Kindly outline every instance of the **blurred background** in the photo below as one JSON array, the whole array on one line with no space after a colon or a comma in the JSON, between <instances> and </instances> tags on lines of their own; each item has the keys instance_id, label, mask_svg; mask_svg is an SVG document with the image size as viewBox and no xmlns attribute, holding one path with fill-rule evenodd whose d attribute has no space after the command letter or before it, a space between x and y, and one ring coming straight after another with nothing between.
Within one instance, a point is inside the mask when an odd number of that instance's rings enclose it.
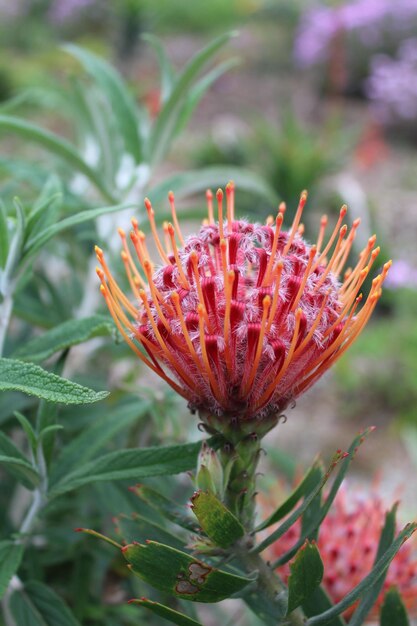
<instances>
[{"instance_id":1,"label":"blurred background","mask_svg":"<svg viewBox=\"0 0 417 626\"><path fill-rule=\"evenodd\" d=\"M350 219L361 218L356 254L375 231L381 244L380 265L391 257L393 264L381 302L363 335L326 377L287 413L288 421L267 438L268 462L292 475L298 463L308 463L321 450L326 459L337 448L347 446L357 429L373 424L378 429L359 454L353 469L353 481L381 481L389 501L399 494L403 499L402 515L407 519L417 514L417 168L417 0L361 0L317 2L306 0L195 0L181 3L168 0L0 0L0 115L31 124L29 131L16 123L0 123L0 186L5 205L18 195L23 203L32 203L49 186L53 192L60 177L60 215L123 201L141 203L145 191L165 212L168 205L164 195L171 186L184 197L178 204L189 233L204 215L204 187L227 182L228 173L236 174L238 214L260 220L275 212L280 200L288 202L287 220L294 213L301 190L308 188L309 198L304 219L307 239L315 240L322 213L334 224L342 203L348 204ZM109 248L116 223L128 228L129 210L95 225L85 225L48 247L16 304L11 344L29 340L58 323L94 311L104 312L102 302L95 298L96 282L89 278L95 263L91 250L93 241ZM172 68L179 74L194 55L211 41L232 29L239 32L219 52L221 67L193 92L195 107L171 145L153 163L121 157L111 139L118 131L110 125L116 101L102 106L107 92L98 67L86 60L80 50L90 51L114 67L149 126L161 115ZM110 340L95 339L72 350L63 373L82 382L87 381L117 393L152 397L153 406L146 429L139 429L139 441L149 443L150 423L158 424L158 432L176 436L187 428L196 439L200 436L184 405L144 371L122 345L110 345ZM34 126L73 143L89 167L102 169L101 191L82 175L32 131ZM75 433L93 421L95 409L67 410L67 434ZM254 181L238 176L247 169L253 173ZM265 487L273 487L274 477L264 476ZM78 49L61 48L69 42L77 44ZM57 293L56 284L65 285L65 293ZM196 185L200 168L205 174Z\"/></svg>"}]
</instances>

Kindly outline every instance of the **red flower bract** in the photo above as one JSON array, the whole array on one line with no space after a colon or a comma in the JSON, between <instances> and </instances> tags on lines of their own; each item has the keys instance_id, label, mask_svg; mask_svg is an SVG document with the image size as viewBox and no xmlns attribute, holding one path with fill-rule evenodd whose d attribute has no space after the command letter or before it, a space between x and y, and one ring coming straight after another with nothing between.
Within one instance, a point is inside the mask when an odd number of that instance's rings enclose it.
<instances>
[{"instance_id":1,"label":"red flower bract","mask_svg":"<svg viewBox=\"0 0 417 626\"><path fill-rule=\"evenodd\" d=\"M97 271L102 283L101 290L119 330L142 361L189 401L190 408L203 414L206 423L226 417L243 423L247 420L265 421L267 417L277 416L289 403L312 385L352 343L366 324L381 294L381 286L389 267L388 263L373 281L371 291L362 306L360 290L379 252L375 247L376 236L370 238L355 267L344 273L343 282L339 280L349 256L359 222L355 220L350 228L343 223L347 208L342 207L338 221L330 236L326 238L327 217L322 218L317 243L311 246L302 237L303 228L299 221L308 195L303 191L292 226L288 231L282 228L285 206L281 203L276 219L269 218L265 225L234 219L234 186L230 182L226 188L226 209L223 217L223 191L216 193L218 220L214 219L212 193L207 191L208 216L197 234L183 238L176 214L173 193L169 194L174 224L163 224L163 244L159 238L150 201L145 200L153 238L161 260L159 265L153 264L148 253L145 236L133 218L130 237L137 260L133 259L124 231L119 230L123 245L122 257L136 303L132 303L119 287L108 268L101 249L95 248L102 268Z\"/></svg>"}]
</instances>

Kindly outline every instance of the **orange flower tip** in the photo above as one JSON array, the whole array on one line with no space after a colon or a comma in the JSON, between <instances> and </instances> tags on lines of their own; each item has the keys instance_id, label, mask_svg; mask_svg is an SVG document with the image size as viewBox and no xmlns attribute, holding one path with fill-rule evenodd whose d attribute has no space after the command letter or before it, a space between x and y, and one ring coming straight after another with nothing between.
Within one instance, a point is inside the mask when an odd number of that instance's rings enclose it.
<instances>
[{"instance_id":1,"label":"orange flower tip","mask_svg":"<svg viewBox=\"0 0 417 626\"><path fill-rule=\"evenodd\" d=\"M78 532L84 532L85 529L80 527L81 528L74 528L74 532L80 533Z\"/></svg>"},{"instance_id":2,"label":"orange flower tip","mask_svg":"<svg viewBox=\"0 0 417 626\"><path fill-rule=\"evenodd\" d=\"M343 218L346 214L348 209L346 204L343 204L340 210L340 217Z\"/></svg>"},{"instance_id":3,"label":"orange flower tip","mask_svg":"<svg viewBox=\"0 0 417 626\"><path fill-rule=\"evenodd\" d=\"M211 189L207 189L206 192L206 199L208 200L212 200L213 198L213 194Z\"/></svg>"},{"instance_id":4,"label":"orange flower tip","mask_svg":"<svg viewBox=\"0 0 417 626\"><path fill-rule=\"evenodd\" d=\"M233 283L235 278L235 271L233 270L229 270L228 273L228 279L230 283Z\"/></svg>"},{"instance_id":5,"label":"orange flower tip","mask_svg":"<svg viewBox=\"0 0 417 626\"><path fill-rule=\"evenodd\" d=\"M263 309L267 311L270 308L271 304L271 297L268 295L266 295L263 299L262 303L263 305Z\"/></svg>"},{"instance_id":6,"label":"orange flower tip","mask_svg":"<svg viewBox=\"0 0 417 626\"><path fill-rule=\"evenodd\" d=\"M216 193L216 197L218 201L221 201L223 198L223 190L219 188Z\"/></svg>"},{"instance_id":7,"label":"orange flower tip","mask_svg":"<svg viewBox=\"0 0 417 626\"><path fill-rule=\"evenodd\" d=\"M280 210L277 215L276 220L276 226L280 226L282 223L284 219L284 213Z\"/></svg>"},{"instance_id":8,"label":"orange flower tip","mask_svg":"<svg viewBox=\"0 0 417 626\"><path fill-rule=\"evenodd\" d=\"M102 279L102 276L104 279L104 274L103 270L99 267L97 265L96 270L96 272L99 278Z\"/></svg>"},{"instance_id":9,"label":"orange flower tip","mask_svg":"<svg viewBox=\"0 0 417 626\"><path fill-rule=\"evenodd\" d=\"M178 292L175 291L171 293L171 300L175 303L179 303L179 296Z\"/></svg>"},{"instance_id":10,"label":"orange flower tip","mask_svg":"<svg viewBox=\"0 0 417 626\"><path fill-rule=\"evenodd\" d=\"M300 320L303 315L303 310L301 308L297 308L295 312L295 316L296 320Z\"/></svg>"},{"instance_id":11,"label":"orange flower tip","mask_svg":"<svg viewBox=\"0 0 417 626\"><path fill-rule=\"evenodd\" d=\"M285 202L281 202L278 209L280 213L284 214L286 210L286 204Z\"/></svg>"},{"instance_id":12,"label":"orange flower tip","mask_svg":"<svg viewBox=\"0 0 417 626\"><path fill-rule=\"evenodd\" d=\"M355 229L357 229L359 226L361 222L361 218L356 218L353 222L352 227Z\"/></svg>"},{"instance_id":13,"label":"orange flower tip","mask_svg":"<svg viewBox=\"0 0 417 626\"><path fill-rule=\"evenodd\" d=\"M226 193L229 197L231 195L234 190L235 186L233 181L229 181L226 186Z\"/></svg>"},{"instance_id":14,"label":"orange flower tip","mask_svg":"<svg viewBox=\"0 0 417 626\"><path fill-rule=\"evenodd\" d=\"M328 217L327 215L323 215L320 222L321 226L326 226L328 222Z\"/></svg>"},{"instance_id":15,"label":"orange flower tip","mask_svg":"<svg viewBox=\"0 0 417 626\"><path fill-rule=\"evenodd\" d=\"M347 225L343 225L340 230L340 236L341 238L345 237L348 228Z\"/></svg>"},{"instance_id":16,"label":"orange flower tip","mask_svg":"<svg viewBox=\"0 0 417 626\"><path fill-rule=\"evenodd\" d=\"M315 244L311 246L310 252L309 254L310 258L314 258L317 252L317 247Z\"/></svg>"},{"instance_id":17,"label":"orange flower tip","mask_svg":"<svg viewBox=\"0 0 417 626\"><path fill-rule=\"evenodd\" d=\"M152 209L152 205L150 199L146 197L144 200L144 204L147 211L150 212Z\"/></svg>"},{"instance_id":18,"label":"orange flower tip","mask_svg":"<svg viewBox=\"0 0 417 626\"><path fill-rule=\"evenodd\" d=\"M134 243L138 241L138 237L136 232L134 231L130 231L130 238L133 243Z\"/></svg>"},{"instance_id":19,"label":"orange flower tip","mask_svg":"<svg viewBox=\"0 0 417 626\"><path fill-rule=\"evenodd\" d=\"M104 285L102 284L101 284L99 289L100 289L101 294L106 298L106 289Z\"/></svg>"},{"instance_id":20,"label":"orange flower tip","mask_svg":"<svg viewBox=\"0 0 417 626\"><path fill-rule=\"evenodd\" d=\"M385 263L383 267L385 271L388 271L391 267L393 263L392 259L390 260L389 261Z\"/></svg>"},{"instance_id":21,"label":"orange flower tip","mask_svg":"<svg viewBox=\"0 0 417 626\"><path fill-rule=\"evenodd\" d=\"M375 243L377 238L376 234L375 234L371 236L368 241L368 245L371 249Z\"/></svg>"},{"instance_id":22,"label":"orange flower tip","mask_svg":"<svg viewBox=\"0 0 417 626\"><path fill-rule=\"evenodd\" d=\"M202 318L204 315L204 308L202 304L200 302L197 307L197 311L200 318Z\"/></svg>"},{"instance_id":23,"label":"orange flower tip","mask_svg":"<svg viewBox=\"0 0 417 626\"><path fill-rule=\"evenodd\" d=\"M190 257L189 257L192 263L194 263L198 261L198 255L196 251L194 250L190 253Z\"/></svg>"},{"instance_id":24,"label":"orange flower tip","mask_svg":"<svg viewBox=\"0 0 417 626\"><path fill-rule=\"evenodd\" d=\"M128 256L125 250L122 250L120 254L121 254L121 257L124 262L127 262L128 258Z\"/></svg>"},{"instance_id":25,"label":"orange flower tip","mask_svg":"<svg viewBox=\"0 0 417 626\"><path fill-rule=\"evenodd\" d=\"M104 256L103 251L100 247L96 245L94 249L95 249L96 255L100 258Z\"/></svg>"},{"instance_id":26,"label":"orange flower tip","mask_svg":"<svg viewBox=\"0 0 417 626\"><path fill-rule=\"evenodd\" d=\"M138 220L136 218L132 217L131 219L131 223L132 225L135 229L138 228Z\"/></svg>"},{"instance_id":27,"label":"orange flower tip","mask_svg":"<svg viewBox=\"0 0 417 626\"><path fill-rule=\"evenodd\" d=\"M372 251L372 255L371 255L373 260L379 255L380 251L380 247L379 246Z\"/></svg>"},{"instance_id":28,"label":"orange flower tip","mask_svg":"<svg viewBox=\"0 0 417 626\"><path fill-rule=\"evenodd\" d=\"M143 264L144 268L147 273L152 271L152 267L151 263L149 259L144 259Z\"/></svg>"},{"instance_id":29,"label":"orange flower tip","mask_svg":"<svg viewBox=\"0 0 417 626\"><path fill-rule=\"evenodd\" d=\"M227 244L225 239L221 239L220 243L220 247L222 251L225 251L227 247Z\"/></svg>"},{"instance_id":30,"label":"orange flower tip","mask_svg":"<svg viewBox=\"0 0 417 626\"><path fill-rule=\"evenodd\" d=\"M303 190L300 195L300 202L304 202L305 203L307 199L308 195L308 191L307 190Z\"/></svg>"},{"instance_id":31,"label":"orange flower tip","mask_svg":"<svg viewBox=\"0 0 417 626\"><path fill-rule=\"evenodd\" d=\"M174 236L175 232L173 225L170 223L168 223L168 227L167 225L169 235L172 236Z\"/></svg>"},{"instance_id":32,"label":"orange flower tip","mask_svg":"<svg viewBox=\"0 0 417 626\"><path fill-rule=\"evenodd\" d=\"M166 221L164 221L163 224L163 228L164 232L168 232L169 223Z\"/></svg>"},{"instance_id":33,"label":"orange flower tip","mask_svg":"<svg viewBox=\"0 0 417 626\"><path fill-rule=\"evenodd\" d=\"M362 301L363 297L363 293L361 293L357 296L356 301L358 303L360 303Z\"/></svg>"},{"instance_id":34,"label":"orange flower tip","mask_svg":"<svg viewBox=\"0 0 417 626\"><path fill-rule=\"evenodd\" d=\"M271 226L273 224L274 220L273 216L271 215L270 215L266 218L265 222L267 226Z\"/></svg>"},{"instance_id":35,"label":"orange flower tip","mask_svg":"<svg viewBox=\"0 0 417 626\"><path fill-rule=\"evenodd\" d=\"M173 191L172 190L168 192L168 198L170 203L174 202L174 200L175 200Z\"/></svg>"}]
</instances>

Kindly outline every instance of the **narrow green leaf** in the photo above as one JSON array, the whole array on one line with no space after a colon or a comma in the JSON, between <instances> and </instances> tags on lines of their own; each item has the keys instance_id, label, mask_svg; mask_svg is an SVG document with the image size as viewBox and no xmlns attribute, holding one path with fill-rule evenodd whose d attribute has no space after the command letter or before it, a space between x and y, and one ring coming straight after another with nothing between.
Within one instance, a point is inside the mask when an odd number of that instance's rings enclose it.
<instances>
[{"instance_id":1,"label":"narrow green leaf","mask_svg":"<svg viewBox=\"0 0 417 626\"><path fill-rule=\"evenodd\" d=\"M323 488L337 464L338 464L344 456L339 452L337 452L322 480L315 487L304 500L302 504L296 509L291 514L280 526L259 544L254 549L255 552L261 552L270 545L276 541L285 534L304 513L312 503ZM275 562L273 565L273 570L278 566ZM304 544L306 537L305 537L301 545ZM296 552L302 546L298 546Z\"/></svg>"},{"instance_id":2,"label":"narrow green leaf","mask_svg":"<svg viewBox=\"0 0 417 626\"><path fill-rule=\"evenodd\" d=\"M162 513L167 519L181 527L194 533L198 532L199 527L195 520L188 515L183 507L162 495L147 485L137 485L131 489L141 500L156 511Z\"/></svg>"},{"instance_id":3,"label":"narrow green leaf","mask_svg":"<svg viewBox=\"0 0 417 626\"><path fill-rule=\"evenodd\" d=\"M177 198L186 197L195 193L204 192L207 188L223 186L229 181L233 180L236 186L237 190L247 191L257 195L263 198L274 207L278 200L277 194L269 184L256 174L244 168L224 165L224 166L209 167L193 171L181 172L164 179L164 181L148 190L148 195L155 206L166 201L168 193L171 189L175 192Z\"/></svg>"},{"instance_id":4,"label":"narrow green leaf","mask_svg":"<svg viewBox=\"0 0 417 626\"><path fill-rule=\"evenodd\" d=\"M69 228L79 224L94 220L98 217L102 215L119 211L136 205L126 204L112 206L87 210L86 210L66 218L50 226L32 238L26 243L24 251L23 261L26 262L36 254L51 238Z\"/></svg>"},{"instance_id":5,"label":"narrow green leaf","mask_svg":"<svg viewBox=\"0 0 417 626\"><path fill-rule=\"evenodd\" d=\"M170 546L180 550L184 549L185 542L163 527L141 515L133 512L130 516L123 514L118 516L115 521L116 531L123 541L125 545L137 541L142 542L150 540L170 545Z\"/></svg>"},{"instance_id":6,"label":"narrow green leaf","mask_svg":"<svg viewBox=\"0 0 417 626\"><path fill-rule=\"evenodd\" d=\"M139 544L130 544L122 549L123 555L129 563L134 574L155 588L185 600L209 603L216 602L231 597L254 580L220 571L207 564L185 553L165 545L151 541L145 545Z\"/></svg>"},{"instance_id":7,"label":"narrow green leaf","mask_svg":"<svg viewBox=\"0 0 417 626\"><path fill-rule=\"evenodd\" d=\"M326 624L334 617L341 614L351 606L359 599L363 597L364 593L382 576L405 541L408 540L417 528L417 523L407 524L403 530L398 534L395 540L373 568L371 572L338 603L328 610L316 616L309 618L306 623L306 626L320 626Z\"/></svg>"},{"instance_id":8,"label":"narrow green leaf","mask_svg":"<svg viewBox=\"0 0 417 626\"><path fill-rule=\"evenodd\" d=\"M276 523L285 517L295 506L302 497L308 496L312 489L317 486L318 480L322 479L321 461L316 460L306 473L300 482L294 490L282 504L263 522L256 527L256 533Z\"/></svg>"},{"instance_id":9,"label":"narrow green leaf","mask_svg":"<svg viewBox=\"0 0 417 626\"><path fill-rule=\"evenodd\" d=\"M0 455L1 461L9 472L12 475L29 489L31 489L39 483L39 477L37 472L22 453L8 437L2 432L0 432Z\"/></svg>"},{"instance_id":10,"label":"narrow green leaf","mask_svg":"<svg viewBox=\"0 0 417 626\"><path fill-rule=\"evenodd\" d=\"M153 447L138 449L119 450L105 455L85 464L65 477L56 484L51 486L50 497L54 497L94 482L130 479L138 479L152 476L171 475L190 470L195 467L199 450L201 446L200 442L188 444L182 444L164 447Z\"/></svg>"},{"instance_id":11,"label":"narrow green leaf","mask_svg":"<svg viewBox=\"0 0 417 626\"><path fill-rule=\"evenodd\" d=\"M294 546L278 559L274 562L273 567L278 567L284 564L290 560L304 543L306 539L313 537L330 509L351 463L355 456L359 447L365 440L368 435L373 432L374 428L370 427L359 433L353 441L346 454L326 499L316 515L308 526L303 528L301 536ZM284 523L280 528L284 527Z\"/></svg>"},{"instance_id":12,"label":"narrow green leaf","mask_svg":"<svg viewBox=\"0 0 417 626\"><path fill-rule=\"evenodd\" d=\"M108 392L97 392L49 372L36 365L13 359L0 358L0 391L20 391L26 394L35 396L50 402L66 404L82 404L96 402L101 400L108 396Z\"/></svg>"},{"instance_id":13,"label":"narrow green leaf","mask_svg":"<svg viewBox=\"0 0 417 626\"><path fill-rule=\"evenodd\" d=\"M287 614L289 614L303 603L307 599L308 599L320 584L322 580L324 571L323 563L318 549L316 544L307 541L304 545L298 552L294 561L290 566L290 574L288 582L289 593Z\"/></svg>"},{"instance_id":14,"label":"narrow green leaf","mask_svg":"<svg viewBox=\"0 0 417 626\"><path fill-rule=\"evenodd\" d=\"M82 343L94 337L109 335L114 331L114 324L110 318L103 315L94 315L86 318L68 320L39 336L26 343L15 352L14 356L20 359L38 362L45 360L57 352L67 349L72 346Z\"/></svg>"},{"instance_id":15,"label":"narrow green leaf","mask_svg":"<svg viewBox=\"0 0 417 626\"><path fill-rule=\"evenodd\" d=\"M222 548L228 548L244 535L245 529L239 521L211 491L197 491L193 496L191 500L191 507L199 522L203 531L212 540L214 544Z\"/></svg>"},{"instance_id":16,"label":"narrow green leaf","mask_svg":"<svg viewBox=\"0 0 417 626\"><path fill-rule=\"evenodd\" d=\"M53 133L21 119L10 116L0 115L0 131L12 132L26 140L32 141L41 146L53 154L53 155L62 159L71 167L77 171L85 175L107 201L115 203L116 199L108 189L101 177L86 163L76 149L72 144Z\"/></svg>"},{"instance_id":17,"label":"narrow green leaf","mask_svg":"<svg viewBox=\"0 0 417 626\"><path fill-rule=\"evenodd\" d=\"M204 95L214 82L216 82L223 74L240 64L240 58L234 57L219 64L215 67L202 78L191 88L189 93L178 114L178 120L174 134L176 136L180 135L185 128L197 106Z\"/></svg>"},{"instance_id":18,"label":"narrow green leaf","mask_svg":"<svg viewBox=\"0 0 417 626\"><path fill-rule=\"evenodd\" d=\"M10 604L11 611L16 621L19 626L81 626L68 607L54 591L42 583L35 581L31 581L25 584L24 588L13 593L11 597Z\"/></svg>"},{"instance_id":19,"label":"narrow green leaf","mask_svg":"<svg viewBox=\"0 0 417 626\"><path fill-rule=\"evenodd\" d=\"M151 132L150 141L150 158L152 165L159 163L166 153L173 138L178 119L179 112L191 85L205 65L210 61L220 48L224 46L230 39L234 33L227 33L211 41L205 48L200 51L189 61L177 80L168 99L165 103L157 119Z\"/></svg>"},{"instance_id":20,"label":"narrow green leaf","mask_svg":"<svg viewBox=\"0 0 417 626\"><path fill-rule=\"evenodd\" d=\"M8 471L29 488L32 489L39 484L39 476L35 469L30 464L28 461L4 455L0 455L0 464Z\"/></svg>"},{"instance_id":21,"label":"narrow green leaf","mask_svg":"<svg viewBox=\"0 0 417 626\"><path fill-rule=\"evenodd\" d=\"M142 598L140 599L134 599L129 601L130 604L136 604L145 608L146 608L156 615L165 619L171 623L181 626L203 626L201 623L179 612L159 603L150 600L146 598Z\"/></svg>"},{"instance_id":22,"label":"narrow green leaf","mask_svg":"<svg viewBox=\"0 0 417 626\"><path fill-rule=\"evenodd\" d=\"M128 397L115 406L110 404L105 407L102 415L64 447L61 453L56 459L52 466L50 474L50 484L54 485L68 474L95 457L120 431L127 430L130 426L146 416L151 405L150 400Z\"/></svg>"},{"instance_id":23,"label":"narrow green leaf","mask_svg":"<svg viewBox=\"0 0 417 626\"><path fill-rule=\"evenodd\" d=\"M410 626L410 622L408 618L406 610L400 594L397 588L394 587L389 589L385 595L383 604L381 608L381 617L380 626Z\"/></svg>"},{"instance_id":24,"label":"narrow green leaf","mask_svg":"<svg viewBox=\"0 0 417 626\"><path fill-rule=\"evenodd\" d=\"M328 610L334 606L329 596L322 586L318 586L313 592L310 597L305 600L302 605L303 611L308 618L322 613ZM326 622L326 626L346 626L346 623L342 616L338 615Z\"/></svg>"},{"instance_id":25,"label":"narrow green leaf","mask_svg":"<svg viewBox=\"0 0 417 626\"><path fill-rule=\"evenodd\" d=\"M374 606L383 587L388 570L381 576L379 580L373 585L363 597L360 603L349 622L350 626L362 626L369 612ZM394 541L396 528L396 515L398 504L397 502L390 511L386 513L384 526L381 532L378 548L374 565L382 557L384 553Z\"/></svg>"},{"instance_id":26,"label":"narrow green leaf","mask_svg":"<svg viewBox=\"0 0 417 626\"><path fill-rule=\"evenodd\" d=\"M8 220L6 210L2 202L0 202L0 268L4 268L7 260L9 248L9 243Z\"/></svg>"},{"instance_id":27,"label":"narrow green leaf","mask_svg":"<svg viewBox=\"0 0 417 626\"><path fill-rule=\"evenodd\" d=\"M62 48L80 61L86 70L100 87L104 95L107 99L111 107L113 118L118 127L123 139L127 151L135 157L135 162L138 163L142 160L142 148L138 128L138 119L135 102L123 80L116 70L105 61L91 52L85 49L72 44L67 44Z\"/></svg>"},{"instance_id":28,"label":"narrow green leaf","mask_svg":"<svg viewBox=\"0 0 417 626\"><path fill-rule=\"evenodd\" d=\"M150 44L153 48L157 56L161 79L160 78L161 86L161 102L164 103L171 93L175 78L173 69L163 46L159 38L154 35L149 33L142 34L142 39Z\"/></svg>"},{"instance_id":29,"label":"narrow green leaf","mask_svg":"<svg viewBox=\"0 0 417 626\"><path fill-rule=\"evenodd\" d=\"M0 599L2 598L6 590L13 575L15 574L19 567L23 556L24 548L22 544L17 544L12 541L6 540L0 542Z\"/></svg>"},{"instance_id":30,"label":"narrow green leaf","mask_svg":"<svg viewBox=\"0 0 417 626\"><path fill-rule=\"evenodd\" d=\"M24 415L17 411L14 411L14 414L17 420L18 420L26 435L33 453L35 453L37 445L37 437L35 432L32 426L29 421Z\"/></svg>"}]
</instances>

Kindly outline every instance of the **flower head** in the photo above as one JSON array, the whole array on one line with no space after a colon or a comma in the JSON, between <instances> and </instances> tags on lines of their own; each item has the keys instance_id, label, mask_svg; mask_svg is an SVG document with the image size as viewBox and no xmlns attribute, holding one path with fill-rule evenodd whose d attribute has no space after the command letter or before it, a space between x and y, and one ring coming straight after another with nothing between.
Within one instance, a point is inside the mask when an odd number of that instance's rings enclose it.
<instances>
[{"instance_id":1,"label":"flower head","mask_svg":"<svg viewBox=\"0 0 417 626\"><path fill-rule=\"evenodd\" d=\"M351 492L342 487L337 496L331 510L321 525L317 543L324 565L323 585L333 602L339 602L372 570L377 552L381 532L385 522L385 505L376 491L367 492L358 490ZM409 611L416 613L417 607L417 553L412 543L407 542L403 545L391 564L382 590L371 611L371 615L376 615L382 603L385 592L393 585L397 586ZM270 558L274 560L293 547L302 532L300 521L271 546ZM289 563L277 569L286 582L290 573ZM345 614L346 619L351 615L355 607L351 607Z\"/></svg>"},{"instance_id":2,"label":"flower head","mask_svg":"<svg viewBox=\"0 0 417 626\"><path fill-rule=\"evenodd\" d=\"M226 207L221 189L216 193L218 221L214 217L212 192L207 192L208 216L197 234L183 238L176 214L173 193L169 194L174 224L163 223L163 243L156 229L153 209L149 200L145 200L153 238L161 260L157 267L150 259L145 236L134 219L130 236L136 258L135 262L123 230L119 230L123 246L122 257L136 302L132 303L117 284L108 267L101 249L96 248L102 293L119 330L139 358L188 401L191 409L199 411L206 424L226 418L244 424L274 420L287 405L312 385L353 342L366 324L381 294L381 286L389 267L388 263L373 281L371 290L363 304L360 290L379 252L374 235L360 254L356 266L345 271L343 281L339 281L350 252L359 223L356 219L350 228L343 224L347 209L342 207L337 224L326 238L327 216L322 218L317 243L311 246L303 238L303 227L300 222L307 195L303 191L291 229L283 230L285 205L281 203L277 216L261 224L236 219L234 213L234 186L230 182L226 188Z\"/></svg>"}]
</instances>

